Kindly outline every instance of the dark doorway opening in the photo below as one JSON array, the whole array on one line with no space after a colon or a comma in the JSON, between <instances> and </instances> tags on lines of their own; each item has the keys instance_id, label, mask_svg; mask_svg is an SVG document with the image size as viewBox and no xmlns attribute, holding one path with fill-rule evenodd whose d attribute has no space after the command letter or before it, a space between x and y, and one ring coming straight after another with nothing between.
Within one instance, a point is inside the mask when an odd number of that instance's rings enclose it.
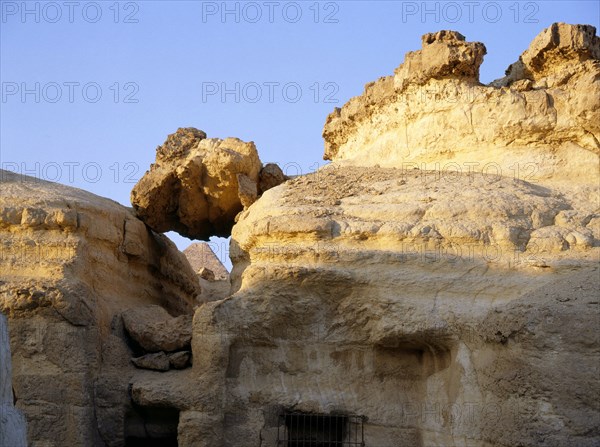
<instances>
[{"instance_id":1,"label":"dark doorway opening","mask_svg":"<svg viewBox=\"0 0 600 447\"><path fill-rule=\"evenodd\" d=\"M125 432L125 447L178 447L177 434L177 430L179 419L179 410L171 408L146 407L134 406L126 417Z\"/></svg>"},{"instance_id":2,"label":"dark doorway opening","mask_svg":"<svg viewBox=\"0 0 600 447\"><path fill-rule=\"evenodd\" d=\"M361 416L338 414L325 414L290 412L285 412L279 418L278 441L278 447L341 447L364 446L363 420Z\"/></svg>"},{"instance_id":3,"label":"dark doorway opening","mask_svg":"<svg viewBox=\"0 0 600 447\"><path fill-rule=\"evenodd\" d=\"M178 447L177 438L157 438L155 439L130 437L126 439L125 447Z\"/></svg>"}]
</instances>

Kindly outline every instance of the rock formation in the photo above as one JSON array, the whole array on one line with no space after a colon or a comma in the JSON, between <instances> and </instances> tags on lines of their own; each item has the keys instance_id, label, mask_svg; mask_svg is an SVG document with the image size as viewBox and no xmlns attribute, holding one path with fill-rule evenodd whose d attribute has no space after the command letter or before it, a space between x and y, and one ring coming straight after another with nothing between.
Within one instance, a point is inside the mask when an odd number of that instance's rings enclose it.
<instances>
[{"instance_id":1,"label":"rock formation","mask_svg":"<svg viewBox=\"0 0 600 447\"><path fill-rule=\"evenodd\" d=\"M245 213L231 236L238 246L232 278L237 293L227 300L205 305L197 311L192 345L200 376L226 390L221 431L204 445L253 446L260 437L264 446L273 445L281 427L272 415L287 409L311 413L341 412L368 416L364 429L366 445L385 447L471 445L492 446L583 445L592 446L600 434L594 421L600 414L595 398L600 390L592 386L599 359L597 326L598 252L599 239L597 214L574 208L559 194L517 179L459 176L450 183L439 181L423 182L422 173L405 176L398 169L331 166L307 177L295 179L271 191ZM578 215L576 220L563 219L566 215ZM218 406L218 393L211 405Z\"/></svg>"},{"instance_id":2,"label":"rock formation","mask_svg":"<svg viewBox=\"0 0 600 447\"><path fill-rule=\"evenodd\" d=\"M481 43L466 43L460 33L442 32L424 35L422 50L408 54L404 63L396 69L395 74L366 85L364 95L352 99L329 115L323 133L325 140L325 159L363 166L393 167L406 169L437 170L486 173L523 179L543 185L592 183L597 177L597 155L600 150L600 91L598 49L600 45L593 26L554 24L538 36L515 64L507 70L507 77L488 85L479 84L478 73L486 49Z\"/></svg>"},{"instance_id":3,"label":"rock formation","mask_svg":"<svg viewBox=\"0 0 600 447\"><path fill-rule=\"evenodd\" d=\"M131 201L138 217L156 231L161 232L173 230L189 238L207 240L212 235L228 237L238 212L252 204L265 190L285 180L283 174L275 164L263 167L253 142L246 143L236 138L218 139L207 139L205 132L192 128L179 128L176 133L169 135L165 143L156 149L156 161L132 190Z\"/></svg>"},{"instance_id":4,"label":"rock formation","mask_svg":"<svg viewBox=\"0 0 600 447\"><path fill-rule=\"evenodd\" d=\"M424 36L422 52L410 53L395 75L368 85L364 94L330 115L325 126L326 157L335 162L313 174L295 179L270 190L242 214L232 232L232 297L204 305L195 313L192 343L195 378L212 392L181 414L180 446L269 446L297 435L282 414L287 410L316 415L340 414L364 416L364 439L367 446L595 446L599 437L600 391L595 376L600 359L597 304L600 221L597 205L599 191L598 128L600 110L598 44L593 27L558 24L543 32L520 59L535 74L480 86L477 73L485 50L482 44L465 42L460 34L448 31ZM434 95L426 101L418 95L423 92ZM175 392L169 399L182 400Z\"/></svg>"},{"instance_id":5,"label":"rock formation","mask_svg":"<svg viewBox=\"0 0 600 447\"><path fill-rule=\"evenodd\" d=\"M162 351L171 352L186 348L190 345L191 339L191 328L192 320L191 315L181 315L177 317L173 317L168 314L164 308L154 305L148 305L132 308L122 313L122 317L125 329L134 340L145 350L149 352L157 352Z\"/></svg>"},{"instance_id":6,"label":"rock formation","mask_svg":"<svg viewBox=\"0 0 600 447\"><path fill-rule=\"evenodd\" d=\"M6 174L0 198L0 232L3 247L0 309L9 316L17 408L24 410L33 447L70 445L113 446L176 444L182 447L269 447L282 443L297 444L309 429L312 443L331 435L375 447L474 446L487 447L598 446L600 413L598 305L600 238L599 194L600 43L592 26L556 24L541 33L502 78L485 87L477 78L485 47L449 30L423 36L423 50L410 53L394 75L367 85L365 92L328 117L324 131L328 166L274 187L282 178L273 166L262 167L253 144L234 139L209 140L196 129L179 129L157 152L157 162L131 193L137 215L156 231L174 230L195 238L231 232L232 271L226 294L209 299L200 288L225 276L216 265L196 261L205 244L186 251L193 266L163 237L146 228L130 210L82 191ZM48 252L31 261L40 246Z\"/></svg>"},{"instance_id":7,"label":"rock formation","mask_svg":"<svg viewBox=\"0 0 600 447\"><path fill-rule=\"evenodd\" d=\"M12 388L12 365L7 323L4 315L0 313L0 446L13 447L27 447L26 426L26 422L23 414L14 407L14 398Z\"/></svg>"},{"instance_id":8,"label":"rock formation","mask_svg":"<svg viewBox=\"0 0 600 447\"><path fill-rule=\"evenodd\" d=\"M494 86L505 86L523 80L532 82L523 84L533 87L533 83L538 83L540 87L558 87L570 81L571 77L583 74L588 70L593 75L597 69L593 67L600 58L600 47L595 27L587 25L570 25L555 23L537 36L519 59L507 69L505 77L493 82Z\"/></svg>"},{"instance_id":9,"label":"rock formation","mask_svg":"<svg viewBox=\"0 0 600 447\"><path fill-rule=\"evenodd\" d=\"M199 303L200 287L195 274L184 257L167 238L151 231L128 209L114 202L77 189L0 171L1 190L0 195L0 309L9 319L16 407L26 415L29 443L33 447L94 446L123 446L127 440L145 436L134 430L145 425L145 410L133 407L128 391L137 374L165 374L138 370L131 362L131 358L143 354L129 340L123 327L121 313L131 308L153 304L174 316L190 315Z\"/></svg>"}]
</instances>

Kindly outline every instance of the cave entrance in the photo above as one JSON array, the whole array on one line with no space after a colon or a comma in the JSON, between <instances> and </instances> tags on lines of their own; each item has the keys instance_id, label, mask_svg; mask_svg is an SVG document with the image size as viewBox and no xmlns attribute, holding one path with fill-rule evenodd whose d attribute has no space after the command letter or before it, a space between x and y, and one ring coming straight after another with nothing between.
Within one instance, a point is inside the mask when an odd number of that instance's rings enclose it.
<instances>
[{"instance_id":1,"label":"cave entrance","mask_svg":"<svg viewBox=\"0 0 600 447\"><path fill-rule=\"evenodd\" d=\"M127 414L125 426L125 447L178 447L177 434L177 429L179 421L179 410L165 407L146 407L134 406L131 411Z\"/></svg>"},{"instance_id":2,"label":"cave entrance","mask_svg":"<svg viewBox=\"0 0 600 447\"><path fill-rule=\"evenodd\" d=\"M278 440L277 447L341 447L364 446L363 417L354 415L306 413L294 412L285 412L279 416Z\"/></svg>"}]
</instances>

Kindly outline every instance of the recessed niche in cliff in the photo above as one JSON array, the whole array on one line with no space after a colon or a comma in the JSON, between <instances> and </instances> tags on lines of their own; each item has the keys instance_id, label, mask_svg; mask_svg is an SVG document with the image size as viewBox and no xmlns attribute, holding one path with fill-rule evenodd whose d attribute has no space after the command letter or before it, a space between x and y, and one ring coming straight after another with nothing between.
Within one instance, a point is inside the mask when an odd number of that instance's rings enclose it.
<instances>
[{"instance_id":1,"label":"recessed niche in cliff","mask_svg":"<svg viewBox=\"0 0 600 447\"><path fill-rule=\"evenodd\" d=\"M361 416L338 414L331 415L294 412L286 412L280 416L280 428L278 432L278 446L287 447L299 447L303 446L314 447L355 446L364 446L363 420Z\"/></svg>"},{"instance_id":2,"label":"recessed niche in cliff","mask_svg":"<svg viewBox=\"0 0 600 447\"><path fill-rule=\"evenodd\" d=\"M380 378L391 376L406 379L421 379L448 367L450 363L451 357L450 349L439 344L437 346L413 343L395 347L376 346L374 350L374 371L376 376Z\"/></svg>"},{"instance_id":3,"label":"recessed niche in cliff","mask_svg":"<svg viewBox=\"0 0 600 447\"><path fill-rule=\"evenodd\" d=\"M179 421L179 411L172 408L145 407L135 406L127 416L125 426L125 447L178 447L177 434L177 429Z\"/></svg>"}]
</instances>

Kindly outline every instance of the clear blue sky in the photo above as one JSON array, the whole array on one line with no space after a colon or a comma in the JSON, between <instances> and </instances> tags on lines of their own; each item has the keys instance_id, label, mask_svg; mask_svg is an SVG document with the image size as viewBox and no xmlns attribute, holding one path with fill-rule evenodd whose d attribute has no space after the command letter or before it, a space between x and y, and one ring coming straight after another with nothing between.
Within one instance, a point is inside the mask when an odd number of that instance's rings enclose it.
<instances>
[{"instance_id":1,"label":"clear blue sky","mask_svg":"<svg viewBox=\"0 0 600 447\"><path fill-rule=\"evenodd\" d=\"M365 83L393 73L407 51L419 49L421 34L442 29L457 29L471 41L482 41L489 49L480 73L483 83L502 76L507 66L516 60L535 35L555 21L600 25L600 7L597 1L414 2L398 1L203 2L199 1L71 2L27 2L2 0L0 38L1 116L0 167L79 187L128 205L131 188L154 159L156 146L179 127L193 126L204 130L210 138L232 136L255 141L263 162L277 162L290 174L310 172L323 163L321 129L328 113L362 91ZM222 239L216 243L221 259L227 256ZM183 249L190 241L175 235L173 239Z\"/></svg>"}]
</instances>

